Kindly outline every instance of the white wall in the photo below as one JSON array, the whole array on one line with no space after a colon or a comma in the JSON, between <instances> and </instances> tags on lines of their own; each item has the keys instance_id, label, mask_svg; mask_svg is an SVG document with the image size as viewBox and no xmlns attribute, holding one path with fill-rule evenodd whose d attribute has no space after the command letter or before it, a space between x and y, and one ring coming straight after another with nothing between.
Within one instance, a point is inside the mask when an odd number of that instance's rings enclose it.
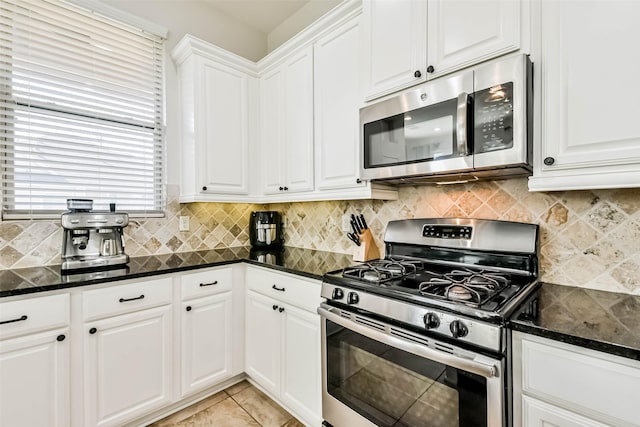
<instances>
[{"instance_id":1,"label":"white wall","mask_svg":"<svg viewBox=\"0 0 640 427\"><path fill-rule=\"evenodd\" d=\"M177 0L102 0L104 3L163 26L169 30L166 43L165 70L166 106L167 184L179 184L179 157L179 127L180 119L178 85L176 68L170 56L171 49L188 33L244 57L256 61L266 55L266 35L223 14L199 1Z\"/></svg>"},{"instance_id":2,"label":"white wall","mask_svg":"<svg viewBox=\"0 0 640 427\"><path fill-rule=\"evenodd\" d=\"M271 52L292 37L315 21L330 10L342 2L342 0L312 0L301 8L272 31L267 37L267 51Z\"/></svg>"}]
</instances>

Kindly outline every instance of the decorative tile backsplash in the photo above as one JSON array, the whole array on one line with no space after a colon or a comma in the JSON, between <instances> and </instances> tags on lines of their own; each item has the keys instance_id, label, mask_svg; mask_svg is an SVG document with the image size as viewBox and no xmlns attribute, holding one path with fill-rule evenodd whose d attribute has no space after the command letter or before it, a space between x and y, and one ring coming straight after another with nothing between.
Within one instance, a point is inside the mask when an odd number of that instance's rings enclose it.
<instances>
[{"instance_id":1,"label":"decorative tile backsplash","mask_svg":"<svg viewBox=\"0 0 640 427\"><path fill-rule=\"evenodd\" d=\"M400 187L398 201L347 201L270 204L269 209L281 211L287 219L288 225L285 230L285 238L288 245L337 252L351 252L354 247L341 230L341 216L346 213L363 213L368 222L379 248L384 249L383 236L387 221L397 219L427 217L463 217L506 220L536 223L541 227L540 251L541 255L540 267L542 280L553 283L640 295L640 189L577 191L546 193L528 192L525 178L458 185L438 186Z\"/></svg>"},{"instance_id":2,"label":"decorative tile backsplash","mask_svg":"<svg viewBox=\"0 0 640 427\"><path fill-rule=\"evenodd\" d=\"M268 205L207 203L178 204L175 185L169 188L169 202L166 218L142 220L133 219L126 231L126 253L135 256L249 245L248 224L251 210L279 210L286 219L285 235L286 245L349 254L354 247L341 230L341 218L344 213L363 213L382 251L384 230L388 220L425 217L473 217L538 223L541 227L541 274L544 281L561 284L640 295L640 189L601 190L548 193L532 193L528 191L526 178L458 185L438 186L400 187L398 201L338 201L272 204ZM27 267L60 263L61 232L60 221L6 221L0 223L0 269ZM178 232L179 215L189 215L190 232Z\"/></svg>"}]
</instances>

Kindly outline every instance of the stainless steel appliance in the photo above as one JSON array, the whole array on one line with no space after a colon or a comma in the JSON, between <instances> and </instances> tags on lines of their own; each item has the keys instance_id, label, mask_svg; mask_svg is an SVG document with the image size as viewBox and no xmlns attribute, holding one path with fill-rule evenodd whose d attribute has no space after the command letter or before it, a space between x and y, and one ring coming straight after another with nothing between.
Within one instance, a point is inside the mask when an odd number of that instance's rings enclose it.
<instances>
[{"instance_id":1,"label":"stainless steel appliance","mask_svg":"<svg viewBox=\"0 0 640 427\"><path fill-rule=\"evenodd\" d=\"M318 310L322 320L323 417L326 425L337 427L381 426L500 427L509 425L510 417L508 385L510 372L506 320L519 304L538 286L538 225L500 221L449 218L445 219L414 219L389 222L385 234L386 258L325 274L320 292L324 300Z\"/></svg>"},{"instance_id":2,"label":"stainless steel appliance","mask_svg":"<svg viewBox=\"0 0 640 427\"><path fill-rule=\"evenodd\" d=\"M255 211L251 213L250 222L250 244L254 247L281 247L284 243L284 237L282 219L280 213L275 211Z\"/></svg>"},{"instance_id":3,"label":"stainless steel appliance","mask_svg":"<svg viewBox=\"0 0 640 427\"><path fill-rule=\"evenodd\" d=\"M531 175L532 165L531 75L533 66L526 55L519 55L493 62L427 83L380 102L365 107L360 110L360 129L363 148L361 160L361 177L370 180L384 180L395 184L423 182L449 183L474 181L480 179Z\"/></svg>"},{"instance_id":4,"label":"stainless steel appliance","mask_svg":"<svg viewBox=\"0 0 640 427\"><path fill-rule=\"evenodd\" d=\"M125 253L124 237L123 230L128 224L128 214L120 212L115 212L115 205L112 204L112 210L108 212L92 211L93 203L90 199L67 199L67 206L69 210L61 215L61 221L63 229L62 256L62 270L67 271L119 266L129 263L129 257Z\"/></svg>"}]
</instances>

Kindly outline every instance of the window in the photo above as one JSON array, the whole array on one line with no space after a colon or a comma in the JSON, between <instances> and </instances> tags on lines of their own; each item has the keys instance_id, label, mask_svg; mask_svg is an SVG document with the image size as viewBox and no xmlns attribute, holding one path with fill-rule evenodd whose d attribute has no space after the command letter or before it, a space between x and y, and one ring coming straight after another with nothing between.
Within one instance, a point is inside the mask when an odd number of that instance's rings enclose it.
<instances>
[{"instance_id":1,"label":"window","mask_svg":"<svg viewBox=\"0 0 640 427\"><path fill-rule=\"evenodd\" d=\"M94 200L94 209L108 209L109 203L114 202L119 210L151 216L162 215L164 206L163 83L163 38L114 20L78 5L57 0L0 0L0 167L2 171L2 210L4 218L56 217L66 209L66 198L88 198Z\"/></svg>"}]
</instances>

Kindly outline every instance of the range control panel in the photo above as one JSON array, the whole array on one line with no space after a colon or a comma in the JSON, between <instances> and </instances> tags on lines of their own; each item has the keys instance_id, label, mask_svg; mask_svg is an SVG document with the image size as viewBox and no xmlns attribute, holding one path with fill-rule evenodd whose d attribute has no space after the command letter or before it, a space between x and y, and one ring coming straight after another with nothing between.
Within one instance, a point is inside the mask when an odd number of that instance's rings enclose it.
<instances>
[{"instance_id":1,"label":"range control panel","mask_svg":"<svg viewBox=\"0 0 640 427\"><path fill-rule=\"evenodd\" d=\"M453 239L471 239L472 233L472 226L440 225L424 225L422 233L424 237L436 238Z\"/></svg>"}]
</instances>

